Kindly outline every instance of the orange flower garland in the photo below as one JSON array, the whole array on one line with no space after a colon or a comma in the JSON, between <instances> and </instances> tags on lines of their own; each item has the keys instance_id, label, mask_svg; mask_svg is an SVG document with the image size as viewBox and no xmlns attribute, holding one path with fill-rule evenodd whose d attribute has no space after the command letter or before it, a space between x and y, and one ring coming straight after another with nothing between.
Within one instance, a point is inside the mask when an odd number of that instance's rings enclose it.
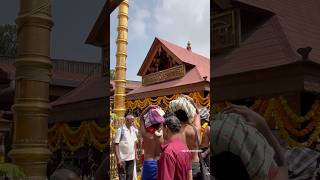
<instances>
[{"instance_id":1,"label":"orange flower garland","mask_svg":"<svg viewBox=\"0 0 320 180\"><path fill-rule=\"evenodd\" d=\"M277 123L283 138L292 146L300 146L309 147L319 139L320 131L320 108L319 101L315 102L309 112L304 116L300 116L294 113L287 103L287 101L282 97L265 100L256 100L251 109L263 115L268 122L268 124ZM70 128L67 124L61 123L56 124L48 130L48 140L49 148L53 151L60 149L64 145L71 151L75 151L83 146L87 142L101 151L105 149L107 146L112 144L111 139L114 135L116 131L115 125L112 125L117 121L113 120L108 127L99 127L94 121L84 122L77 128ZM127 105L135 108L138 107L145 107L150 104L161 104L168 105L169 101L174 99L179 95L175 95L167 98L166 96L154 99L147 99L143 101L138 100L133 102L127 100ZM203 97L198 93L190 93L189 95L194 98L196 103L200 105L210 105L210 96ZM226 107L227 103L215 103L210 109L215 113L221 111ZM294 139L307 136L308 134L309 136L305 142L299 142ZM295 128L305 122L309 123L302 129ZM107 133L110 128L111 137ZM136 126L139 127L139 122L136 122Z\"/></svg>"},{"instance_id":2,"label":"orange flower garland","mask_svg":"<svg viewBox=\"0 0 320 180\"><path fill-rule=\"evenodd\" d=\"M161 104L165 105L164 110L165 108L165 111L168 106L170 101L176 99L181 94L176 94L169 97L165 96L154 98L146 98L142 100L136 100L130 101L132 100L126 101L126 108L129 109L143 109L152 104L156 105L160 105ZM207 97L202 97L199 92L195 92L187 94L194 100L197 105L204 107L210 107L210 95L206 96Z\"/></svg>"},{"instance_id":3,"label":"orange flower garland","mask_svg":"<svg viewBox=\"0 0 320 180\"><path fill-rule=\"evenodd\" d=\"M58 123L51 128L48 132L48 141L49 147L52 151L56 151L60 148L62 144L65 144L68 149L73 152L80 148L87 142L88 142L94 146L99 150L104 150L107 146L108 135L107 134L107 130L108 129L99 127L94 121L89 121L91 122L82 122L80 126L81 127L75 128L77 129L71 128L65 123L61 124L62 123Z\"/></svg>"}]
</instances>

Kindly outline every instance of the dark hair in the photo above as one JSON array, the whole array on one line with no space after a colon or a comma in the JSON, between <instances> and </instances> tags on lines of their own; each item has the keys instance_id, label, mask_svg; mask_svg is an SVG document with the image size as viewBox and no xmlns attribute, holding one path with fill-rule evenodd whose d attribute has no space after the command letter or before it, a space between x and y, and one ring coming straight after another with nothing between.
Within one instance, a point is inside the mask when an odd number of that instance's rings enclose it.
<instances>
[{"instance_id":1,"label":"dark hair","mask_svg":"<svg viewBox=\"0 0 320 180\"><path fill-rule=\"evenodd\" d=\"M180 121L184 123L188 122L189 119L185 111L181 110L177 110L176 112L175 110L175 115Z\"/></svg>"},{"instance_id":2,"label":"dark hair","mask_svg":"<svg viewBox=\"0 0 320 180\"><path fill-rule=\"evenodd\" d=\"M49 179L52 180L63 180L68 179L71 177L69 176L74 177L78 176L80 178L78 173L77 173L69 168L60 168L62 169L57 169L50 177Z\"/></svg>"},{"instance_id":3,"label":"dark hair","mask_svg":"<svg viewBox=\"0 0 320 180\"><path fill-rule=\"evenodd\" d=\"M232 180L237 179L246 180L250 180L250 178L246 168L242 161L240 157L236 155L231 152L226 151L216 155L211 156L210 160L212 173L211 171L211 174L215 177L220 180Z\"/></svg>"},{"instance_id":4,"label":"dark hair","mask_svg":"<svg viewBox=\"0 0 320 180\"><path fill-rule=\"evenodd\" d=\"M171 116L166 117L164 124L164 126L169 128L171 132L175 133L179 133L181 128L181 124L179 120L176 116L171 115Z\"/></svg>"}]
</instances>

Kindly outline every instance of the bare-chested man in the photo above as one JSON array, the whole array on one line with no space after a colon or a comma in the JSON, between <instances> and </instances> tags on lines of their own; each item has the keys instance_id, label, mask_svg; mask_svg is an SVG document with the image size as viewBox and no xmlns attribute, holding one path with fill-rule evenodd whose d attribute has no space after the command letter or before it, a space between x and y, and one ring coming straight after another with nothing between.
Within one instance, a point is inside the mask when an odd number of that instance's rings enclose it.
<instances>
[{"instance_id":1,"label":"bare-chested man","mask_svg":"<svg viewBox=\"0 0 320 180\"><path fill-rule=\"evenodd\" d=\"M181 134L184 141L187 145L192 154L192 172L193 178L194 180L201 179L201 174L199 158L198 154L199 150L199 134L201 127L199 111L194 102L193 99L188 96L184 95L185 96L180 97L175 100L171 101L169 107L171 112L174 112L177 118L181 121L182 125Z\"/></svg>"},{"instance_id":2,"label":"bare-chested man","mask_svg":"<svg viewBox=\"0 0 320 180\"><path fill-rule=\"evenodd\" d=\"M141 178L143 180L156 180L157 178L157 161L160 157L160 153L161 151L160 146L163 142L162 129L161 131L162 123L163 123L165 119L163 117L165 113L164 112L160 107L156 106L148 106L142 113L140 117L140 131L143 138L144 152L143 170Z\"/></svg>"}]
</instances>

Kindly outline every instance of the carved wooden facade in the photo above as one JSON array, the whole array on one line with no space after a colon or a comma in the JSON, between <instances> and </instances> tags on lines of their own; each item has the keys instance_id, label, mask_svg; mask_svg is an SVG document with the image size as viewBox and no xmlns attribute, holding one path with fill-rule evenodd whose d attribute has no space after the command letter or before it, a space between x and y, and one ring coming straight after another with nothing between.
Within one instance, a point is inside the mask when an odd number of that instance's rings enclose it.
<instances>
[{"instance_id":1,"label":"carved wooden facade","mask_svg":"<svg viewBox=\"0 0 320 180\"><path fill-rule=\"evenodd\" d=\"M215 13L212 18L213 25L211 33L213 36L213 41L212 39L213 47L213 53L218 53L223 51L226 49L231 48L238 47L240 40L240 33L241 35L240 26L240 14L238 10L237 9L233 9L231 10L223 11L220 13Z\"/></svg>"},{"instance_id":2,"label":"carved wooden facade","mask_svg":"<svg viewBox=\"0 0 320 180\"><path fill-rule=\"evenodd\" d=\"M159 47L155 54L149 67L145 75L142 76L142 83L143 85L147 85L154 84L166 81L172 80L183 77L185 75L186 71L185 65L181 62L176 60L168 53L161 47Z\"/></svg>"},{"instance_id":3,"label":"carved wooden facade","mask_svg":"<svg viewBox=\"0 0 320 180\"><path fill-rule=\"evenodd\" d=\"M184 76L186 71L185 68L185 67L182 63L182 65L175 66L171 68L166 69L164 70L149 74L142 77L142 84L144 85L155 84L161 82L172 80L180 78Z\"/></svg>"}]
</instances>

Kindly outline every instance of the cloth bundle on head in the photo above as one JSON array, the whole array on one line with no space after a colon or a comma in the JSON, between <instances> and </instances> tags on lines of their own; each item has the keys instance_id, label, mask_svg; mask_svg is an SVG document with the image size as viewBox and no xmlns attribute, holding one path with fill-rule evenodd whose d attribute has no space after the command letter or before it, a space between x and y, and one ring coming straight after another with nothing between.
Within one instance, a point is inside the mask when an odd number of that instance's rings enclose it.
<instances>
[{"instance_id":1,"label":"cloth bundle on head","mask_svg":"<svg viewBox=\"0 0 320 180\"><path fill-rule=\"evenodd\" d=\"M162 117L166 114L165 113L160 107L151 107L149 110L144 116L145 127L147 128L155 124L161 124L163 123L165 119Z\"/></svg>"},{"instance_id":2,"label":"cloth bundle on head","mask_svg":"<svg viewBox=\"0 0 320 180\"><path fill-rule=\"evenodd\" d=\"M209 122L210 112L210 110L206 108L203 108L199 109L200 118L201 120L205 120L205 121Z\"/></svg>"},{"instance_id":3,"label":"cloth bundle on head","mask_svg":"<svg viewBox=\"0 0 320 180\"><path fill-rule=\"evenodd\" d=\"M266 179L271 165L274 161L274 150L268 143L264 136L256 129L248 124L245 120L241 115L231 113L229 114L220 113L215 116L215 121L212 121L211 132L212 137L210 145L213 155L217 155L220 153L227 151L232 153L240 157L243 163L246 167L247 171L249 175L251 180L262 180Z\"/></svg>"},{"instance_id":4,"label":"cloth bundle on head","mask_svg":"<svg viewBox=\"0 0 320 180\"><path fill-rule=\"evenodd\" d=\"M188 118L189 122L191 122L196 112L196 108L194 106L187 98L183 97L178 97L178 98L174 100L169 103L169 111L173 112L173 113L179 110L181 110L185 112Z\"/></svg>"}]
</instances>

